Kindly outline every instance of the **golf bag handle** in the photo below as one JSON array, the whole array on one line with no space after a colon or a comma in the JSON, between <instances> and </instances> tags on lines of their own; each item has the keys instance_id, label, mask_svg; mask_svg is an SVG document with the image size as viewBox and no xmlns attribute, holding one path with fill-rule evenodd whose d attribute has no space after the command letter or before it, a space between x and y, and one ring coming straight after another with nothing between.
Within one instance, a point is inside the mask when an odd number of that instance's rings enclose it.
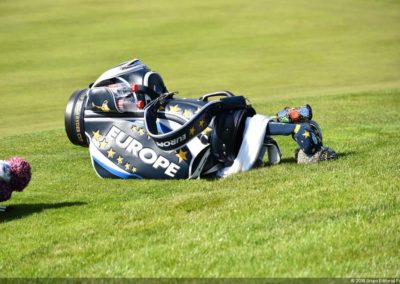
<instances>
[{"instance_id":1,"label":"golf bag handle","mask_svg":"<svg viewBox=\"0 0 400 284\"><path fill-rule=\"evenodd\" d=\"M150 103L144 112L145 124L146 130L148 134L156 143L159 148L165 151L173 150L184 146L186 143L199 134L209 125L214 116L222 112L237 109L247 108L248 106L244 97L242 96L229 96L222 98L219 100L209 102L200 109L192 118L179 128L167 133L158 133L157 124L158 111L161 106L165 106L168 100L172 99L174 93L168 93L162 95L158 98Z\"/></svg>"},{"instance_id":2,"label":"golf bag handle","mask_svg":"<svg viewBox=\"0 0 400 284\"><path fill-rule=\"evenodd\" d=\"M208 98L213 97L219 96L228 97L232 97L234 96L231 92L223 90L224 91L220 91L211 93L201 96L198 100L203 101L208 101Z\"/></svg>"}]
</instances>

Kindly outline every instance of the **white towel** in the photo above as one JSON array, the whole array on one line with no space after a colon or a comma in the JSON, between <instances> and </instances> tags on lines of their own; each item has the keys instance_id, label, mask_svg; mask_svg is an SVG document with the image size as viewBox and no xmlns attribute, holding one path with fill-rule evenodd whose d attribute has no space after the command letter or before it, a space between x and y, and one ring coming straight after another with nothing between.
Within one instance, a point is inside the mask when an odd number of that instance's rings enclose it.
<instances>
[{"instance_id":1,"label":"white towel","mask_svg":"<svg viewBox=\"0 0 400 284\"><path fill-rule=\"evenodd\" d=\"M268 123L271 119L273 118L257 114L252 117L247 118L243 135L243 139L238 155L231 166L220 169L217 173L217 176L222 177L226 177L231 175L237 173L250 170L254 165L258 158L262 159L265 153L262 149Z\"/></svg>"}]
</instances>

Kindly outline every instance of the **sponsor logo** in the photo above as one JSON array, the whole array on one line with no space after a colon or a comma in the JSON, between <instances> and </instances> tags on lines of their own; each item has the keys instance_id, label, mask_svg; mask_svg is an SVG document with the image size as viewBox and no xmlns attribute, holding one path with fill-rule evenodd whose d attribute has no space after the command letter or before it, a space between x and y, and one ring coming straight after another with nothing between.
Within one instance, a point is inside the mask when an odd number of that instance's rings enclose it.
<instances>
[{"instance_id":1,"label":"sponsor logo","mask_svg":"<svg viewBox=\"0 0 400 284\"><path fill-rule=\"evenodd\" d=\"M150 165L155 169L159 169L160 168L165 169L164 174L171 177L174 177L181 167L171 162L166 158L161 155L157 155L157 154L153 149L144 147L142 143L127 134L116 126L112 126L112 127L106 135L106 140L110 142L110 141L114 141L116 146L120 147L122 149L128 154L138 158L144 163Z\"/></svg>"},{"instance_id":2,"label":"sponsor logo","mask_svg":"<svg viewBox=\"0 0 400 284\"><path fill-rule=\"evenodd\" d=\"M86 95L86 93L82 94L81 94L76 104L75 105L75 112L74 110L75 118L75 126L77 137L80 142L84 142L84 140L81 131L81 122L80 118L81 114L81 107Z\"/></svg>"},{"instance_id":3,"label":"sponsor logo","mask_svg":"<svg viewBox=\"0 0 400 284\"><path fill-rule=\"evenodd\" d=\"M105 112L110 112L111 110L108 105L108 100L104 100L101 106L99 106L95 105L92 101L92 107L102 111Z\"/></svg>"},{"instance_id":4,"label":"sponsor logo","mask_svg":"<svg viewBox=\"0 0 400 284\"><path fill-rule=\"evenodd\" d=\"M162 142L156 142L157 146L162 147L167 147L174 146L186 140L186 134L184 134L180 136L180 137L172 139L168 141Z\"/></svg>"}]
</instances>

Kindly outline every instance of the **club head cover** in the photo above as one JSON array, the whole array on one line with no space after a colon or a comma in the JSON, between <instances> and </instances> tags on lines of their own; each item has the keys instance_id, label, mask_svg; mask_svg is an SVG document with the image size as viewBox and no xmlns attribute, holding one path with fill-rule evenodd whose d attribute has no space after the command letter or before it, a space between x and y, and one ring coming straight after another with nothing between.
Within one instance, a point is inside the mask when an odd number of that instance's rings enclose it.
<instances>
[{"instance_id":1,"label":"club head cover","mask_svg":"<svg viewBox=\"0 0 400 284\"><path fill-rule=\"evenodd\" d=\"M9 183L11 179L11 168L8 162L9 161L0 160L0 202L5 201L11 198L12 191L11 187Z\"/></svg>"},{"instance_id":2,"label":"club head cover","mask_svg":"<svg viewBox=\"0 0 400 284\"><path fill-rule=\"evenodd\" d=\"M308 104L300 107L286 107L282 110L277 113L277 118L278 122L288 123L292 123L307 122L311 120L313 116L312 107Z\"/></svg>"},{"instance_id":3,"label":"club head cover","mask_svg":"<svg viewBox=\"0 0 400 284\"><path fill-rule=\"evenodd\" d=\"M2 188L8 187L8 190L15 191L22 191L28 184L31 178L31 167L29 163L24 159L20 157L13 157L6 161L2 160L0 162L0 180Z\"/></svg>"},{"instance_id":4,"label":"club head cover","mask_svg":"<svg viewBox=\"0 0 400 284\"><path fill-rule=\"evenodd\" d=\"M10 199L12 194L12 191L8 183L7 183L2 180L0 180L0 202L6 201Z\"/></svg>"},{"instance_id":5,"label":"club head cover","mask_svg":"<svg viewBox=\"0 0 400 284\"><path fill-rule=\"evenodd\" d=\"M310 123L301 123L296 126L295 131L292 137L297 143L302 151L303 151L308 155L312 155L320 151L322 144L322 136L318 128L314 124Z\"/></svg>"}]
</instances>

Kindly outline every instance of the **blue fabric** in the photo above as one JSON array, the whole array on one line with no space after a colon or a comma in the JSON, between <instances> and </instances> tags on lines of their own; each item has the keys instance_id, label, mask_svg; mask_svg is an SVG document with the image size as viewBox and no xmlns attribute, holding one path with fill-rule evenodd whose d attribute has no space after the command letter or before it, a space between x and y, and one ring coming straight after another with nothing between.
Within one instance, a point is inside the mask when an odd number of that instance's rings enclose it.
<instances>
[{"instance_id":1,"label":"blue fabric","mask_svg":"<svg viewBox=\"0 0 400 284\"><path fill-rule=\"evenodd\" d=\"M322 139L321 135L315 127L313 127L308 123L301 123L297 124L291 123L286 123L270 122L268 125L266 135L292 135L293 139L296 141L299 146L307 155L311 155L320 150L322 145Z\"/></svg>"},{"instance_id":2,"label":"blue fabric","mask_svg":"<svg viewBox=\"0 0 400 284\"><path fill-rule=\"evenodd\" d=\"M267 135L289 135L293 134L296 126L296 124L289 123L269 122L267 128L266 136Z\"/></svg>"},{"instance_id":3,"label":"blue fabric","mask_svg":"<svg viewBox=\"0 0 400 284\"><path fill-rule=\"evenodd\" d=\"M303 151L308 155L311 155L320 150L322 145L322 141L320 133L316 132L319 131L308 123L301 123L299 128L297 130L295 134L294 132L293 138L298 144Z\"/></svg>"}]
</instances>

